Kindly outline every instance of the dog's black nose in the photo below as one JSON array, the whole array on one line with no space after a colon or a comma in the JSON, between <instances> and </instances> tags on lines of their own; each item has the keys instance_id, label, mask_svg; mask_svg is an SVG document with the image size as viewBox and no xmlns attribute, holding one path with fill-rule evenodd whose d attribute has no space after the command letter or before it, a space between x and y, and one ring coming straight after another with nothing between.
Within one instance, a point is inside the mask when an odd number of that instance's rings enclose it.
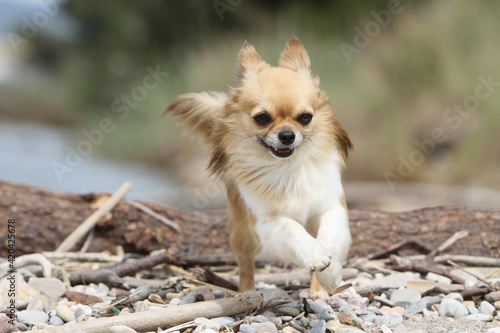
<instances>
[{"instance_id":1,"label":"dog's black nose","mask_svg":"<svg viewBox=\"0 0 500 333\"><path fill-rule=\"evenodd\" d=\"M295 133L292 131L283 131L278 134L279 141L280 140L283 144L288 145L289 145L293 143L295 138Z\"/></svg>"}]
</instances>

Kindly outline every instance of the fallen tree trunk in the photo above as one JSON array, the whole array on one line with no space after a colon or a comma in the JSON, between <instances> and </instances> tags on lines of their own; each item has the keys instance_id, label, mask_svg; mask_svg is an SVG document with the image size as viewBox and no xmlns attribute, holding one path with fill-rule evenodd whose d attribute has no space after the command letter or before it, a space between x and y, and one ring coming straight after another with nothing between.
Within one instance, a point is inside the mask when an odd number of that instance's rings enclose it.
<instances>
[{"instance_id":1,"label":"fallen tree trunk","mask_svg":"<svg viewBox=\"0 0 500 333\"><path fill-rule=\"evenodd\" d=\"M350 257L371 255L385 251L395 244L414 239L417 242L407 242L423 245L430 251L436 249L451 236L462 229L469 232L468 236L457 241L445 250L446 254L500 258L500 210L481 210L464 207L434 207L405 212L389 212L354 210L349 212L353 244L350 251ZM180 229L179 233L156 218L122 199L111 212L100 219L93 231L94 235L88 247L88 252L98 252L107 251L114 253L117 245L122 246L126 252L139 253L148 253L156 249L174 248L180 251L195 254L225 254L230 253L225 211L187 211L173 207L156 203L143 203L146 207L178 224ZM89 194L79 195L67 193L55 193L23 185L0 182L0 220L4 223L0 238L2 244L7 244L7 221L15 218L16 255L55 250L72 231L83 221L95 211L97 203L110 194ZM422 253L422 246L416 247L409 246L398 249L398 254L407 254ZM7 247L0 247L0 257L7 257ZM76 249L82 248L83 240L76 244Z\"/></svg>"}]
</instances>

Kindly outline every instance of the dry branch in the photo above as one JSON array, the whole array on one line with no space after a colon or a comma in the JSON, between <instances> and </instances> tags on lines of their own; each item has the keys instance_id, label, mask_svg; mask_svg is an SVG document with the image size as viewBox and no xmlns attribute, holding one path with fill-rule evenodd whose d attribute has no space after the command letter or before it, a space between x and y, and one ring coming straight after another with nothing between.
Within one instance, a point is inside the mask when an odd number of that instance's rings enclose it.
<instances>
[{"instance_id":1,"label":"dry branch","mask_svg":"<svg viewBox=\"0 0 500 333\"><path fill-rule=\"evenodd\" d=\"M71 250L80 239L86 234L96 225L100 218L106 214L113 209L118 202L129 192L132 186L129 182L125 182L109 199L90 216L69 235L57 248L54 252L62 252Z\"/></svg>"},{"instance_id":2,"label":"dry branch","mask_svg":"<svg viewBox=\"0 0 500 333\"><path fill-rule=\"evenodd\" d=\"M230 316L239 314L249 312L261 305L262 301L262 296L257 294L241 294L235 297L227 298L212 301L200 302L161 309L127 314L112 317L102 318L95 320L59 326L54 326L47 329L47 333L71 333L77 330L82 330L88 333L95 333L108 332L111 327L117 325L125 325L137 331L155 331L160 327L169 327L187 322L193 320L198 317L212 318L222 316Z\"/></svg>"},{"instance_id":3,"label":"dry branch","mask_svg":"<svg viewBox=\"0 0 500 333\"><path fill-rule=\"evenodd\" d=\"M470 235L454 243L447 249L445 254L500 258L500 210L482 210L463 207L435 207L406 212L387 212L352 210L349 213L353 244L349 253L350 257L366 257L371 254L387 250L396 244L412 239L417 240L428 249L436 249L457 232L466 229ZM227 224L219 222L226 218L226 211L206 211L202 212L190 211L155 203L142 203L147 207L177 223L180 229L180 234L167 226L158 222L156 218L121 200L114 208L109 219L102 219L96 224L93 239L89 247L88 252L105 252L114 253L119 245L127 252L147 254L155 250L174 247L183 253L188 245L194 244L189 254L195 256L205 254L210 256L227 255L230 251ZM62 240L80 225L82 216L90 216L93 212L92 206L101 195L94 194L78 195L46 191L22 185L0 182L0 219L5 220L9 218L16 218L16 238L22 246L17 249L19 255L44 251L52 251L60 245ZM403 256L421 253L421 249L412 246L396 249L397 255ZM7 257L6 246L0 249L0 256ZM0 242L4 243L7 239L5 233L0 233ZM202 232L204 232L194 243L193 239ZM83 240L75 245L81 247ZM199 264L212 264L205 261Z\"/></svg>"}]
</instances>

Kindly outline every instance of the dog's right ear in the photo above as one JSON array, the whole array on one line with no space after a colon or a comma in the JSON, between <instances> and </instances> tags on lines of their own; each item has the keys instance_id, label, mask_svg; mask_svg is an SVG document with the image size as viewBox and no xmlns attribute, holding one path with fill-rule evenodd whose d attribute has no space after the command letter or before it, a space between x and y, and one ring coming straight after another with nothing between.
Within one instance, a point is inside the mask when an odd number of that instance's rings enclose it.
<instances>
[{"instance_id":1,"label":"dog's right ear","mask_svg":"<svg viewBox=\"0 0 500 333\"><path fill-rule=\"evenodd\" d=\"M265 68L270 66L265 62L264 62L253 46L249 43L246 40L239 53L238 60L239 64L239 68L237 72L237 81L240 82L244 79L249 78L263 70Z\"/></svg>"}]
</instances>

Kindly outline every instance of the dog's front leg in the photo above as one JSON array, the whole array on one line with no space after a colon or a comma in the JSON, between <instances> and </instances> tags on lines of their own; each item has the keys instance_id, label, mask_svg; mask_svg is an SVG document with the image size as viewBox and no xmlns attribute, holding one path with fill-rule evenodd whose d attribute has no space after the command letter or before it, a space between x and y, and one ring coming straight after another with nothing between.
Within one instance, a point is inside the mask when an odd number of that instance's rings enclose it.
<instances>
[{"instance_id":1,"label":"dog's front leg","mask_svg":"<svg viewBox=\"0 0 500 333\"><path fill-rule=\"evenodd\" d=\"M328 251L322 247L320 243L306 231L304 227L296 221L287 217L267 217L258 220L256 226L256 232L261 242L263 255L270 258L280 260L286 263L293 263L306 268L311 271L319 271L323 270L330 265L330 257Z\"/></svg>"},{"instance_id":2,"label":"dog's front leg","mask_svg":"<svg viewBox=\"0 0 500 333\"><path fill-rule=\"evenodd\" d=\"M333 204L331 208L322 215L319 220L319 227L317 235L317 240L325 250L326 249L331 257L331 265L323 271L317 273L317 278L320 284L330 293L334 292L341 280L341 274L342 264L345 260L351 243L351 237L349 227L348 213L345 205L345 201L342 200Z\"/></svg>"}]
</instances>

